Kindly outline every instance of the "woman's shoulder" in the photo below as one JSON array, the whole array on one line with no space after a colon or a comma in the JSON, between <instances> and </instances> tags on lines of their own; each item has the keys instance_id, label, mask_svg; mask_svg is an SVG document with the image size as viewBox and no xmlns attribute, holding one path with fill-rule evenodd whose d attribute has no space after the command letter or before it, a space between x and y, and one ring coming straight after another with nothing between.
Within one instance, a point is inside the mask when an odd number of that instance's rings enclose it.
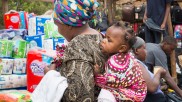
<instances>
[{"instance_id":1,"label":"woman's shoulder","mask_svg":"<svg viewBox=\"0 0 182 102\"><path fill-rule=\"evenodd\" d=\"M102 38L101 34L80 34L82 35L78 35L72 39L69 43L70 44L75 44L75 43L79 44L77 43L82 44L90 44L88 43L92 44L96 44L92 42L96 42L97 45L102 39Z\"/></svg>"},{"instance_id":2,"label":"woman's shoulder","mask_svg":"<svg viewBox=\"0 0 182 102\"><path fill-rule=\"evenodd\" d=\"M93 33L95 34L81 34L76 36L73 40L78 39L89 39L87 38L91 39L98 38L102 38L102 35L97 33Z\"/></svg>"},{"instance_id":3,"label":"woman's shoulder","mask_svg":"<svg viewBox=\"0 0 182 102\"><path fill-rule=\"evenodd\" d=\"M81 53L86 54L84 53L90 54L97 53L101 54L101 52L99 46L99 42L100 42L102 38L101 35L97 34L86 34L88 35L81 34L83 35L79 35L77 36L68 43L67 48L65 53L78 52L81 54Z\"/></svg>"},{"instance_id":4,"label":"woman's shoulder","mask_svg":"<svg viewBox=\"0 0 182 102\"><path fill-rule=\"evenodd\" d=\"M79 35L77 36L69 42L66 49L64 53L64 61L75 59L81 59L87 61L89 61L95 63L97 62L97 64L102 65L98 63L103 63L105 62L105 58L103 54L101 52L99 46L99 40L102 39L98 37L101 35L97 34L89 34L87 35Z\"/></svg>"}]
</instances>

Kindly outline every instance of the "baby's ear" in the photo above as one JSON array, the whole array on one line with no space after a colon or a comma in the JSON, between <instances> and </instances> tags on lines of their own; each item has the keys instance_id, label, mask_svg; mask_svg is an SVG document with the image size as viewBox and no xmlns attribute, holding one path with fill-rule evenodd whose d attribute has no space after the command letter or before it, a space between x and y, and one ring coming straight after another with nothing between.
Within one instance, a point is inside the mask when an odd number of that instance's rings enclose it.
<instances>
[{"instance_id":1,"label":"baby's ear","mask_svg":"<svg viewBox=\"0 0 182 102\"><path fill-rule=\"evenodd\" d=\"M127 52L128 48L126 45L121 45L119 51L119 53Z\"/></svg>"}]
</instances>

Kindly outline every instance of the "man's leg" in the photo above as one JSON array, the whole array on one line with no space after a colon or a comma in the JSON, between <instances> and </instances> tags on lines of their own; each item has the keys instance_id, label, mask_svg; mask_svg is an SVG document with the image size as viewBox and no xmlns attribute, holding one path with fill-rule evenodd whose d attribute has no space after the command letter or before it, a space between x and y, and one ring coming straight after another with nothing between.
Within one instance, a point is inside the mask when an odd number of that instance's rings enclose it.
<instances>
[{"instance_id":1,"label":"man's leg","mask_svg":"<svg viewBox=\"0 0 182 102\"><path fill-rule=\"evenodd\" d=\"M154 38L154 43L160 44L159 43L161 42L161 38L162 36L160 35L163 35L159 32L154 32L156 31L153 32Z\"/></svg>"},{"instance_id":2,"label":"man's leg","mask_svg":"<svg viewBox=\"0 0 182 102\"><path fill-rule=\"evenodd\" d=\"M154 41L153 35L151 30L147 28L149 27L145 26L145 42L148 43L153 43Z\"/></svg>"}]
</instances>

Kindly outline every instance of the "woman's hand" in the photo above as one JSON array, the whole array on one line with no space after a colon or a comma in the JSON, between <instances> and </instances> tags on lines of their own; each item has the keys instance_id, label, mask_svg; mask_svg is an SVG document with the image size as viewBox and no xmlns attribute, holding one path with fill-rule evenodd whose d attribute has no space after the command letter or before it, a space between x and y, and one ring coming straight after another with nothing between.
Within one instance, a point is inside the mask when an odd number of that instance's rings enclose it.
<instances>
[{"instance_id":1,"label":"woman's hand","mask_svg":"<svg viewBox=\"0 0 182 102\"><path fill-rule=\"evenodd\" d=\"M45 75L48 71L52 70L56 70L56 64L52 64L50 65L45 67L44 69L44 73Z\"/></svg>"},{"instance_id":2,"label":"woman's hand","mask_svg":"<svg viewBox=\"0 0 182 102\"><path fill-rule=\"evenodd\" d=\"M100 69L99 65L95 64L97 65L94 65L94 74L100 74Z\"/></svg>"}]
</instances>

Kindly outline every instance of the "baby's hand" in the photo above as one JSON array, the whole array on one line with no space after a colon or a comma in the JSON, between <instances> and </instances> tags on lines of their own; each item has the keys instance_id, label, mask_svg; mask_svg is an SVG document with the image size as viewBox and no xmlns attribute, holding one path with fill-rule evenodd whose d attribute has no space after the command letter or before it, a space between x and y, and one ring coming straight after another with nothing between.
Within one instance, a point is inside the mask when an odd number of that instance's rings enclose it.
<instances>
[{"instance_id":1,"label":"baby's hand","mask_svg":"<svg viewBox=\"0 0 182 102\"><path fill-rule=\"evenodd\" d=\"M94 67L94 74L100 74L100 68L98 64L95 64Z\"/></svg>"}]
</instances>

